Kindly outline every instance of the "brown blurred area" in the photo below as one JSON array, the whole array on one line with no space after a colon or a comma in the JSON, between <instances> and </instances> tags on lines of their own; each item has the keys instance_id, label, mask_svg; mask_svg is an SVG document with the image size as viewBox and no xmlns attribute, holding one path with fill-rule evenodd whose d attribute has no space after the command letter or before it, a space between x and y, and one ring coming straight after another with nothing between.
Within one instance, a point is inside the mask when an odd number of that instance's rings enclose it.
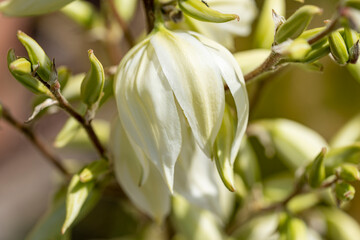
<instances>
[{"instance_id":1,"label":"brown blurred area","mask_svg":"<svg viewBox=\"0 0 360 240\"><path fill-rule=\"evenodd\" d=\"M317 131L328 140L335 134L338 129L352 117L360 113L360 83L355 81L345 69L334 64L330 59L326 58L322 62L324 66L324 73L312 72L294 66L290 66L279 72L266 87L256 109L251 110L253 119L278 117L291 119L299 122ZM57 178L53 176L57 173L52 167L29 142L25 137L3 121L0 121L0 239L9 240L22 239L45 211L56 186ZM25 56L25 51L16 38L16 33L19 28L38 40L40 44L51 58L56 57L57 64L69 66L74 73L82 72L87 70L87 50L92 48L106 66L110 66L110 60L106 56L104 46L88 39L89 35L62 15L57 13L47 15L41 18L7 18L0 15L0 100L19 121L24 121L31 115L32 103L32 94L11 77L7 69L6 56L8 49L15 48L17 55ZM47 116L35 125L35 130L47 144L51 145L66 116L61 114ZM316 18L312 26L321 26L322 22L330 17L335 8L337 0L314 0L305 2L309 4L314 4L324 8L324 14ZM357 194L348 211L360 222L360 194ZM238 39L237 48L242 50L251 48L251 37ZM287 9L288 15L301 5L295 1L289 0ZM134 28L142 28L135 22ZM263 1L257 1L260 7ZM140 18L137 22L144 22Z\"/></svg>"}]
</instances>

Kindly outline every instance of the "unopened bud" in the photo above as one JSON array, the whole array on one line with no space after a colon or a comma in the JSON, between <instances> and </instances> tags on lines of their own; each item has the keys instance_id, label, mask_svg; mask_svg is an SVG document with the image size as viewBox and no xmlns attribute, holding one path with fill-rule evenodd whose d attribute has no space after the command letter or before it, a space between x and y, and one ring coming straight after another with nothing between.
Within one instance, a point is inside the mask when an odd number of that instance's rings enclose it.
<instances>
[{"instance_id":1,"label":"unopened bud","mask_svg":"<svg viewBox=\"0 0 360 240\"><path fill-rule=\"evenodd\" d=\"M324 180L326 176L325 170L324 159L326 152L326 148L323 148L316 158L315 159L309 171L309 185L314 188L319 187Z\"/></svg>"},{"instance_id":2,"label":"unopened bud","mask_svg":"<svg viewBox=\"0 0 360 240\"><path fill-rule=\"evenodd\" d=\"M285 41L290 38L290 39L294 39L301 35L304 31L312 19L315 14L319 14L323 12L322 11L321 9L315 6L311 5L305 5L297 10L293 15L288 18L288 20L279 27L275 34L275 41L276 43L280 43Z\"/></svg>"},{"instance_id":3,"label":"unopened bud","mask_svg":"<svg viewBox=\"0 0 360 240\"><path fill-rule=\"evenodd\" d=\"M9 67L10 71L11 71L18 74L31 74L31 64L27 59L23 58L20 58L10 63Z\"/></svg>"},{"instance_id":4,"label":"unopened bud","mask_svg":"<svg viewBox=\"0 0 360 240\"><path fill-rule=\"evenodd\" d=\"M305 39L298 38L298 39L286 41L278 45L275 45L273 48L274 51L290 58L290 59L297 60L302 60L308 54L311 49L311 47Z\"/></svg>"},{"instance_id":5,"label":"unopened bud","mask_svg":"<svg viewBox=\"0 0 360 240\"><path fill-rule=\"evenodd\" d=\"M44 51L36 41L32 38L26 34L20 31L18 31L17 36L20 41L22 44L26 49L28 53L29 58L33 66L34 65L38 65L36 71L43 81L48 81L50 76L52 62L51 61Z\"/></svg>"},{"instance_id":6,"label":"unopened bud","mask_svg":"<svg viewBox=\"0 0 360 240\"><path fill-rule=\"evenodd\" d=\"M337 183L335 187L335 193L337 198L342 201L349 201L353 199L355 194L355 189L351 184L344 182L339 182L341 183Z\"/></svg>"},{"instance_id":7,"label":"unopened bud","mask_svg":"<svg viewBox=\"0 0 360 240\"><path fill-rule=\"evenodd\" d=\"M338 168L336 169L336 173L339 177L341 179L347 181L359 181L360 179L360 174L357 166L353 164L343 164Z\"/></svg>"},{"instance_id":8,"label":"unopened bud","mask_svg":"<svg viewBox=\"0 0 360 240\"><path fill-rule=\"evenodd\" d=\"M50 92L39 80L32 76L31 71L31 63L27 60L24 58L15 59L17 58L13 49L10 49L7 56L7 61L9 70L13 77L29 90L36 94L44 94L51 95Z\"/></svg>"},{"instance_id":9,"label":"unopened bud","mask_svg":"<svg viewBox=\"0 0 360 240\"><path fill-rule=\"evenodd\" d=\"M230 21L235 19L239 21L239 16L235 14L225 14L217 11L209 7L205 1L195 0L179 0L178 3L181 10L186 14L196 19L201 21L210 22L221 23Z\"/></svg>"},{"instance_id":10,"label":"unopened bud","mask_svg":"<svg viewBox=\"0 0 360 240\"><path fill-rule=\"evenodd\" d=\"M105 79L104 70L102 65L98 59L96 57L93 52L93 50L89 50L88 52L91 65L91 67L89 71L85 77L81 85L81 95L82 101L88 105L89 107L96 103L100 98L102 93Z\"/></svg>"},{"instance_id":11,"label":"unopened bud","mask_svg":"<svg viewBox=\"0 0 360 240\"><path fill-rule=\"evenodd\" d=\"M85 183L93 180L98 176L105 172L109 169L109 165L107 161L103 159L100 159L102 160L92 162L81 171L79 175L80 179L81 182Z\"/></svg>"},{"instance_id":12,"label":"unopened bud","mask_svg":"<svg viewBox=\"0 0 360 240\"><path fill-rule=\"evenodd\" d=\"M349 53L348 53L346 44L342 36L339 31L338 31L331 33L329 36L329 44L330 46L331 54L336 62L341 65L343 65L347 63L349 59Z\"/></svg>"},{"instance_id":13,"label":"unopened bud","mask_svg":"<svg viewBox=\"0 0 360 240\"><path fill-rule=\"evenodd\" d=\"M326 39L326 41L323 45L319 45L317 44L313 46L312 45L312 50L307 54L303 61L303 62L307 63L311 63L329 54L330 52L330 47L328 42Z\"/></svg>"}]
</instances>

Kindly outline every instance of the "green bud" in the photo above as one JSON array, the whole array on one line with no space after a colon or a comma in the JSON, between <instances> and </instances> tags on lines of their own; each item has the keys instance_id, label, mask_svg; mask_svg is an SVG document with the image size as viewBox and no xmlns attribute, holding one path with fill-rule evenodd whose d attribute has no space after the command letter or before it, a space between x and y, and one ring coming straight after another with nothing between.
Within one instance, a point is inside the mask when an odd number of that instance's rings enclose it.
<instances>
[{"instance_id":1,"label":"green bud","mask_svg":"<svg viewBox=\"0 0 360 240\"><path fill-rule=\"evenodd\" d=\"M357 165L353 164L342 164L336 169L336 173L340 178L341 179L347 181L359 181L360 179L360 174Z\"/></svg>"},{"instance_id":2,"label":"green bud","mask_svg":"<svg viewBox=\"0 0 360 240\"><path fill-rule=\"evenodd\" d=\"M355 194L355 189L351 184L344 182L339 182L341 183L337 183L335 187L335 193L337 198L342 201L349 201L353 199Z\"/></svg>"},{"instance_id":3,"label":"green bud","mask_svg":"<svg viewBox=\"0 0 360 240\"><path fill-rule=\"evenodd\" d=\"M23 58L20 58L10 63L9 67L10 71L11 71L17 74L31 74L31 64L27 59Z\"/></svg>"},{"instance_id":4,"label":"green bud","mask_svg":"<svg viewBox=\"0 0 360 240\"><path fill-rule=\"evenodd\" d=\"M319 187L324 180L326 176L324 161L324 158L327 150L324 147L315 159L310 168L308 173L309 175L309 185L314 188Z\"/></svg>"},{"instance_id":5,"label":"green bud","mask_svg":"<svg viewBox=\"0 0 360 240\"><path fill-rule=\"evenodd\" d=\"M290 59L297 60L301 60L308 54L311 49L311 47L305 39L298 38L298 39L293 40L289 40L273 47L274 51L290 58Z\"/></svg>"},{"instance_id":6,"label":"green bud","mask_svg":"<svg viewBox=\"0 0 360 240\"><path fill-rule=\"evenodd\" d=\"M84 183L89 182L93 180L98 176L109 170L109 166L108 161L102 159L98 161L95 161L86 166L80 173L79 175L80 179L80 181Z\"/></svg>"},{"instance_id":7,"label":"green bud","mask_svg":"<svg viewBox=\"0 0 360 240\"><path fill-rule=\"evenodd\" d=\"M90 107L94 104L100 99L103 89L105 78L103 66L93 53L93 49L88 51L89 58L91 65L91 67L89 71L82 82L81 87L81 95L82 101L88 105Z\"/></svg>"},{"instance_id":8,"label":"green bud","mask_svg":"<svg viewBox=\"0 0 360 240\"><path fill-rule=\"evenodd\" d=\"M360 0L348 0L344 2L344 5L350 7L360 10Z\"/></svg>"},{"instance_id":9,"label":"green bud","mask_svg":"<svg viewBox=\"0 0 360 240\"><path fill-rule=\"evenodd\" d=\"M61 90L65 87L71 75L71 73L69 69L63 66L62 66L58 68L57 69L57 77L61 87Z\"/></svg>"},{"instance_id":10,"label":"green bud","mask_svg":"<svg viewBox=\"0 0 360 240\"><path fill-rule=\"evenodd\" d=\"M94 6L94 5L89 2L85 1L74 1L63 8L62 7L61 12L78 24L84 27L85 28L91 28L94 24L94 23L99 17Z\"/></svg>"},{"instance_id":11,"label":"green bud","mask_svg":"<svg viewBox=\"0 0 360 240\"><path fill-rule=\"evenodd\" d=\"M285 41L290 38L290 39L294 39L301 35L304 31L312 19L315 14L319 14L323 12L322 11L321 9L315 6L311 5L305 5L300 8L291 16L290 16L288 20L279 27L275 34L275 41L276 43L280 43Z\"/></svg>"},{"instance_id":12,"label":"green bud","mask_svg":"<svg viewBox=\"0 0 360 240\"><path fill-rule=\"evenodd\" d=\"M214 148L214 156L217 169L222 180L224 184L230 191L234 192L235 190L234 183L234 179L233 166L231 163L230 156L232 144L234 138L235 132L235 124L233 120L228 106L226 104L223 120L219 132L215 141Z\"/></svg>"},{"instance_id":13,"label":"green bud","mask_svg":"<svg viewBox=\"0 0 360 240\"><path fill-rule=\"evenodd\" d=\"M230 21L235 19L239 21L239 16L235 14L224 14L217 11L209 7L205 1L195 0L179 0L178 3L181 10L186 14L196 19L201 21L210 22L221 23Z\"/></svg>"},{"instance_id":14,"label":"green bud","mask_svg":"<svg viewBox=\"0 0 360 240\"><path fill-rule=\"evenodd\" d=\"M307 228L305 223L301 219L292 217L284 214L284 215L280 217L279 222L279 234L280 232L279 240L300 240L307 239Z\"/></svg>"},{"instance_id":15,"label":"green bud","mask_svg":"<svg viewBox=\"0 0 360 240\"><path fill-rule=\"evenodd\" d=\"M331 53L331 54L336 62L341 65L343 65L347 63L349 59L349 55L345 41L339 31L338 31L331 33L329 36L329 42Z\"/></svg>"},{"instance_id":16,"label":"green bud","mask_svg":"<svg viewBox=\"0 0 360 240\"><path fill-rule=\"evenodd\" d=\"M26 34L20 31L18 31L17 36L20 41L27 51L29 56L29 58L33 66L37 65L37 67L36 71L42 80L47 82L49 80L51 69L52 63L48 56L46 55L44 51L36 41L32 38Z\"/></svg>"},{"instance_id":17,"label":"green bud","mask_svg":"<svg viewBox=\"0 0 360 240\"><path fill-rule=\"evenodd\" d=\"M29 90L36 94L45 94L50 96L51 94L50 92L39 80L32 76L31 71L31 64L27 59L23 58L16 59L16 55L15 54L14 49L10 49L7 56L7 61L9 70L13 77Z\"/></svg>"},{"instance_id":18,"label":"green bud","mask_svg":"<svg viewBox=\"0 0 360 240\"><path fill-rule=\"evenodd\" d=\"M330 46L327 40L326 41L323 45L319 46L312 46L312 47L311 51L307 54L303 61L303 62L307 63L311 63L314 62L319 59L329 54L330 52Z\"/></svg>"}]
</instances>

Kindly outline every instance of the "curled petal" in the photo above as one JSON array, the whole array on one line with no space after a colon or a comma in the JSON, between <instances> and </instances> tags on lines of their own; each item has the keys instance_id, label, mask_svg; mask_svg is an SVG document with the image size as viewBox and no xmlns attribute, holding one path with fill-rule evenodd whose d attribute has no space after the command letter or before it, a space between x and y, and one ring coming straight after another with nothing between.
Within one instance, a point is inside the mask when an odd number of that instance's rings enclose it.
<instances>
[{"instance_id":1,"label":"curled petal","mask_svg":"<svg viewBox=\"0 0 360 240\"><path fill-rule=\"evenodd\" d=\"M173 184L174 166L180 152L182 142L179 115L177 110L173 93L161 70L160 66L154 55L154 51L151 45L143 45L134 54L130 52L132 58L121 66L115 78L116 81L115 86L116 98L120 119L130 140L140 147L144 152L147 158L151 160L158 169L172 191Z\"/></svg>"},{"instance_id":2,"label":"curled petal","mask_svg":"<svg viewBox=\"0 0 360 240\"><path fill-rule=\"evenodd\" d=\"M224 92L220 74L217 66L205 46L195 38L187 33L181 32L171 32L163 28L152 37L150 41L154 48L164 74L169 83L180 106L183 111L192 130L195 138L201 149L209 156L211 156L211 147L213 144L220 127L224 111Z\"/></svg>"},{"instance_id":3,"label":"curled petal","mask_svg":"<svg viewBox=\"0 0 360 240\"><path fill-rule=\"evenodd\" d=\"M116 177L119 183L132 201L136 206L157 221L161 222L170 210L170 198L169 191L164 181L155 166L150 161L149 166L149 174L147 179L143 185L139 187L138 180L142 173L142 167L139 163L138 157L135 151L142 151L138 147L134 149L127 136L119 120L117 120L112 133L112 146L111 146L114 157L114 168Z\"/></svg>"}]
</instances>

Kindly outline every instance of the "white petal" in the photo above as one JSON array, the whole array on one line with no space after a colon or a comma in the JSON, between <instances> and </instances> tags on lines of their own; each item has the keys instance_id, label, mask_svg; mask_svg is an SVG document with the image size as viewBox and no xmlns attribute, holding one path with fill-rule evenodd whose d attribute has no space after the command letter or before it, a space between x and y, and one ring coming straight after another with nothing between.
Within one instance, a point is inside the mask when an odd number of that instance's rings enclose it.
<instances>
[{"instance_id":1,"label":"white petal","mask_svg":"<svg viewBox=\"0 0 360 240\"><path fill-rule=\"evenodd\" d=\"M150 161L150 172L147 181L141 186L138 185L138 180L142 173L142 168L136 155L135 151L141 152L141 149L131 144L127 138L126 134L119 120L117 120L112 132L112 144L111 146L114 157L114 169L117 180L125 192L136 206L157 221L161 222L170 210L170 195L167 187L161 176L155 167Z\"/></svg>"},{"instance_id":2,"label":"white petal","mask_svg":"<svg viewBox=\"0 0 360 240\"><path fill-rule=\"evenodd\" d=\"M180 152L182 139L179 118L172 91L161 70L159 63L154 55L154 51L151 45L145 45L138 50L127 63L120 67L121 69L116 77L116 97L120 119L129 138L143 150L145 154L156 166L166 181L171 191L173 184L174 166Z\"/></svg>"},{"instance_id":3,"label":"white petal","mask_svg":"<svg viewBox=\"0 0 360 240\"><path fill-rule=\"evenodd\" d=\"M219 203L220 199L219 192L220 191L217 179L218 178L214 164L202 151L195 142L195 141L190 128L182 125L184 144L180 155L176 164L174 189L175 193L179 194L186 198L190 202L198 206L209 210L218 215L221 215L221 207Z\"/></svg>"},{"instance_id":4,"label":"white petal","mask_svg":"<svg viewBox=\"0 0 360 240\"><path fill-rule=\"evenodd\" d=\"M249 113L249 106L247 92L243 76L240 68L232 54L225 48L219 44L200 35L195 33L191 33L195 36L208 47L208 51L212 53L212 57L217 63L217 64L221 70L221 72L223 79L227 84L235 102L237 114L237 125L235 137L232 145L231 154L231 164L233 164L240 148L241 141L246 129Z\"/></svg>"},{"instance_id":5,"label":"white petal","mask_svg":"<svg viewBox=\"0 0 360 240\"><path fill-rule=\"evenodd\" d=\"M198 40L187 33L180 32L174 33L163 29L153 36L151 42L155 50L163 71L171 87L180 106L183 111L192 130L196 140L199 145L207 155L211 155L211 147L214 142L219 129L224 111L224 93L222 80L217 66L203 44L201 44Z\"/></svg>"}]
</instances>

